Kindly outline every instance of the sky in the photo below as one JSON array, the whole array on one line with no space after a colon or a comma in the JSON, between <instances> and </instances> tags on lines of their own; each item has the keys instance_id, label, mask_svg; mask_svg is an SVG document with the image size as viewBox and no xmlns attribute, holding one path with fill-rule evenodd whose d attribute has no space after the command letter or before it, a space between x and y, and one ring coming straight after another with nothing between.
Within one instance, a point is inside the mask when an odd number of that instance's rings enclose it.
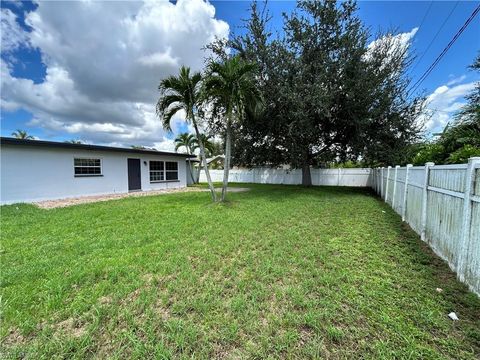
<instances>
[{"instance_id":1,"label":"sky","mask_svg":"<svg viewBox=\"0 0 480 360\"><path fill-rule=\"evenodd\" d=\"M159 81L166 76L177 73L180 65L186 65L195 70L201 70L206 53L201 49L216 37L225 37L241 33L243 20L248 18L250 2L244 1L224 1L180 0L174 3L166 1L66 1L26 2L1 0L1 136L9 136L17 129L22 129L39 139L57 141L76 139L88 143L118 146L142 145L164 150L174 150L174 137L179 133L193 130L184 120L184 114L180 113L173 119L172 134L163 130L155 112ZM379 32L394 31L400 43L408 44L411 55L416 56L410 75L415 83L434 61L480 3L472 1L358 1L359 16L372 33L371 42ZM470 92L480 77L468 68L480 50L480 14L470 24L419 88L418 93L427 96L428 117L424 117L426 134L432 134L441 131L465 101L464 96ZM267 6L273 18L270 25L272 32L282 32L282 13L290 13L296 5L291 1L270 1Z\"/></svg>"}]
</instances>

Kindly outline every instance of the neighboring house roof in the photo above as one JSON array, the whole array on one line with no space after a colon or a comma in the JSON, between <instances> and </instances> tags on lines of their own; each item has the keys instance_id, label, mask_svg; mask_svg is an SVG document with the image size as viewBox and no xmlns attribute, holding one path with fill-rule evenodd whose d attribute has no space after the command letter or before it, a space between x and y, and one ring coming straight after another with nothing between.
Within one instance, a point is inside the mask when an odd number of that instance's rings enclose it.
<instances>
[{"instance_id":1,"label":"neighboring house roof","mask_svg":"<svg viewBox=\"0 0 480 360\"><path fill-rule=\"evenodd\" d=\"M216 156L215 156L211 158L207 158L207 164L209 164L214 161L220 160L224 161L225 157L224 155L218 155Z\"/></svg>"},{"instance_id":2,"label":"neighboring house roof","mask_svg":"<svg viewBox=\"0 0 480 360\"><path fill-rule=\"evenodd\" d=\"M153 155L161 155L176 156L188 158L194 156L186 154L145 149L139 149L115 147L107 146L83 144L68 143L64 142L59 142L39 140L29 140L6 137L0 137L0 145L17 145L37 147L63 148L84 150L103 151L124 152L133 153L137 153Z\"/></svg>"}]
</instances>

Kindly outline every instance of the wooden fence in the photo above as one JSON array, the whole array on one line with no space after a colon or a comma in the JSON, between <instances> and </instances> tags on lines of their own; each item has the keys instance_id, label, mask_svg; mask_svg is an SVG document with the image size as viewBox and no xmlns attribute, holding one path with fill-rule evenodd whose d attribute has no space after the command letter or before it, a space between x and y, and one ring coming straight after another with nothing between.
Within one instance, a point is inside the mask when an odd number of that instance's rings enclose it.
<instances>
[{"instance_id":1,"label":"wooden fence","mask_svg":"<svg viewBox=\"0 0 480 360\"><path fill-rule=\"evenodd\" d=\"M372 187L411 227L414 231L418 233L423 241L427 242L437 255L447 261L449 265L457 274L458 278L469 286L471 290L480 296L480 157L470 158L468 164L452 165L435 165L429 162L424 166L415 166L379 168L373 169Z\"/></svg>"}]
</instances>

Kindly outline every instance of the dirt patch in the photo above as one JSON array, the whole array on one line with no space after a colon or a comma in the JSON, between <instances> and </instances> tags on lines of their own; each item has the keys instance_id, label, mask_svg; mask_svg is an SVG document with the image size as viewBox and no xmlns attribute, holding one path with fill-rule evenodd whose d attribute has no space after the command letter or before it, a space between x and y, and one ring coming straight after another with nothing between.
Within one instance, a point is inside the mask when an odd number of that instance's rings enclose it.
<instances>
[{"instance_id":1,"label":"dirt patch","mask_svg":"<svg viewBox=\"0 0 480 360\"><path fill-rule=\"evenodd\" d=\"M59 336L60 335L65 335L70 336L76 338L83 336L87 332L86 330L86 326L78 323L73 318L69 318L56 324L55 326L56 332L55 330L55 335Z\"/></svg>"},{"instance_id":2,"label":"dirt patch","mask_svg":"<svg viewBox=\"0 0 480 360\"><path fill-rule=\"evenodd\" d=\"M112 299L110 296L103 296L99 298L98 301L100 304L105 305L111 304L113 300Z\"/></svg>"},{"instance_id":3,"label":"dirt patch","mask_svg":"<svg viewBox=\"0 0 480 360\"><path fill-rule=\"evenodd\" d=\"M12 346L25 344L26 340L26 339L20 332L17 328L14 328L10 329L9 334L2 340L3 345L8 346Z\"/></svg>"},{"instance_id":4,"label":"dirt patch","mask_svg":"<svg viewBox=\"0 0 480 360\"><path fill-rule=\"evenodd\" d=\"M163 305L162 301L159 299L157 301L153 310L155 314L159 316L163 321L166 321L170 319L171 318L171 314L169 309Z\"/></svg>"},{"instance_id":5,"label":"dirt patch","mask_svg":"<svg viewBox=\"0 0 480 360\"><path fill-rule=\"evenodd\" d=\"M299 345L302 346L306 343L314 336L314 332L312 328L306 325L302 325L298 330L299 336Z\"/></svg>"},{"instance_id":6,"label":"dirt patch","mask_svg":"<svg viewBox=\"0 0 480 360\"><path fill-rule=\"evenodd\" d=\"M250 188L238 187L228 187L227 190L227 194L228 192L235 193L246 192L251 190ZM214 189L218 192L221 192L222 190L222 188L221 187L217 187Z\"/></svg>"},{"instance_id":7,"label":"dirt patch","mask_svg":"<svg viewBox=\"0 0 480 360\"><path fill-rule=\"evenodd\" d=\"M143 191L128 193L104 195L79 197L55 200L51 200L36 202L32 203L42 209L50 209L62 207L67 207L82 204L114 200L129 197L134 197L149 196L169 194L173 193L194 192L203 192L208 191L207 189L195 187L186 187L182 188L176 188L160 190Z\"/></svg>"}]
</instances>

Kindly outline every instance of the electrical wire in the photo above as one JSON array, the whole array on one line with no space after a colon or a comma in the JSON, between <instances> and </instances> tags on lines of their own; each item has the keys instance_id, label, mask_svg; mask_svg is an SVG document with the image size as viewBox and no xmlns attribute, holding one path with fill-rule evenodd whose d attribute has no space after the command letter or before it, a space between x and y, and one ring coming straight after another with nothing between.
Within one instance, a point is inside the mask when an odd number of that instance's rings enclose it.
<instances>
[{"instance_id":1,"label":"electrical wire","mask_svg":"<svg viewBox=\"0 0 480 360\"><path fill-rule=\"evenodd\" d=\"M428 45L425 51L423 52L421 56L416 62L411 71L412 73L420 63L423 58L437 38L438 36L458 5L460 1L457 1L445 19Z\"/></svg>"},{"instance_id":2,"label":"electrical wire","mask_svg":"<svg viewBox=\"0 0 480 360\"><path fill-rule=\"evenodd\" d=\"M440 54L417 81L411 88L409 92L410 93L414 92L429 75L438 64L443 57L448 51L455 42L472 21L475 17L480 11L480 5L478 5L463 25L457 32L444 49Z\"/></svg>"}]
</instances>

